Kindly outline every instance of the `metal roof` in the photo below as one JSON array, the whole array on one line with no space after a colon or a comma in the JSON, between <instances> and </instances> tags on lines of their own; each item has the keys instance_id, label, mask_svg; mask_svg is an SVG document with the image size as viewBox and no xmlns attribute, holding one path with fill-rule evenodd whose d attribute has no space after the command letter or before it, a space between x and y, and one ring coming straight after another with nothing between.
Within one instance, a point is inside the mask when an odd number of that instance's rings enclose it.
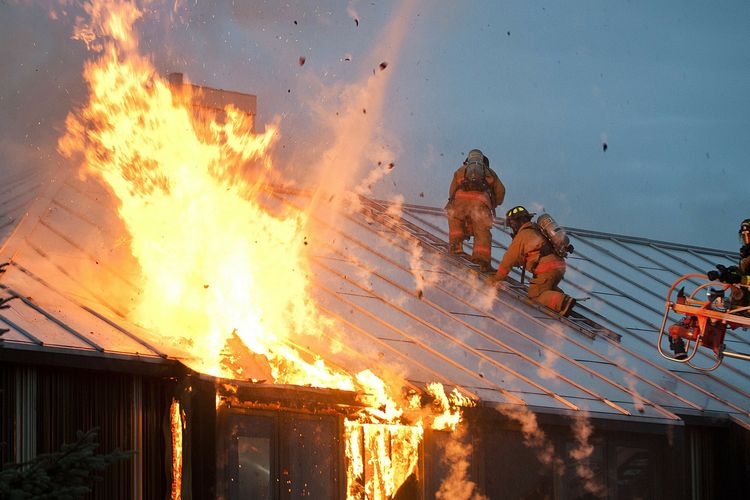
<instances>
[{"instance_id":1,"label":"metal roof","mask_svg":"<svg viewBox=\"0 0 750 500\"><path fill-rule=\"evenodd\" d=\"M33 200L39 189L43 183L38 176L36 171L28 171L23 173L0 172L0 242L4 241L11 233L29 205Z\"/></svg>"},{"instance_id":2,"label":"metal roof","mask_svg":"<svg viewBox=\"0 0 750 500\"><path fill-rule=\"evenodd\" d=\"M342 348L327 356L330 362L354 371L381 364L399 370L414 387L435 381L460 388L486 405L525 404L540 412L572 412L583 409L596 417L679 424L681 414L730 419L750 428L750 378L742 361L729 359L714 373L702 373L661 359L654 345L664 306L664 294L676 277L687 272L701 272L717 263L733 263L738 256L730 252L570 228L568 232L575 247L562 287L578 298L591 298L576 308L585 318L561 319L528 302L517 275L498 292L481 280L464 262L446 254L447 222L442 209L412 205L399 206L364 198L356 211L341 212L334 222L320 217L315 223L335 236L336 243L310 234L314 297L322 311L336 319L340 328L334 341ZM70 271L81 259L94 263L100 279L115 280L124 293L137 293L136 278L112 263L127 250L114 239L113 224L118 224L105 191L95 181L70 179L50 190L2 249L2 259L14 258L0 279L0 297L16 296L0 314L0 327L7 328L0 349L52 350L98 357L122 357L157 363L188 356L126 320L86 278ZM303 192L277 189L263 200L270 209L290 206L307 207L311 198ZM498 222L493 229L493 257L499 258L511 240L508 232ZM732 333L727 340L738 351L750 351L744 332Z\"/></svg>"}]
</instances>

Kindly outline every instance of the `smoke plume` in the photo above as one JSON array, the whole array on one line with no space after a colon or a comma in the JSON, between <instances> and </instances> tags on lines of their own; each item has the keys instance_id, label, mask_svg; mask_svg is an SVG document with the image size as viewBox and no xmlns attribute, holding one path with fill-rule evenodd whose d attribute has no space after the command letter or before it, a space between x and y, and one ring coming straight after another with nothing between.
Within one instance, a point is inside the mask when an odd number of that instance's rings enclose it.
<instances>
[{"instance_id":1,"label":"smoke plume","mask_svg":"<svg viewBox=\"0 0 750 500\"><path fill-rule=\"evenodd\" d=\"M449 469L448 475L444 478L436 494L437 500L484 500L487 498L479 492L475 483L468 479L470 463L469 459L473 450L471 443L466 442L467 433L464 425L459 427L448 435L444 447L442 461Z\"/></svg>"},{"instance_id":2,"label":"smoke plume","mask_svg":"<svg viewBox=\"0 0 750 500\"><path fill-rule=\"evenodd\" d=\"M496 408L499 412L521 424L521 431L524 438L524 444L535 451L537 458L542 464L552 467L554 472L558 474L562 473L564 465L562 460L556 456L554 446L548 439L545 433L539 426L535 414L524 406L497 406Z\"/></svg>"},{"instance_id":3,"label":"smoke plume","mask_svg":"<svg viewBox=\"0 0 750 500\"><path fill-rule=\"evenodd\" d=\"M590 442L590 438L593 431L587 412L581 412L575 416L572 427L574 438L577 446L569 452L569 456L575 461L575 470L577 475L583 482L584 489L588 492L597 497L601 498L605 497L606 491L602 484L596 480L595 473L591 467L590 462L590 458L594 450L593 446Z\"/></svg>"}]
</instances>

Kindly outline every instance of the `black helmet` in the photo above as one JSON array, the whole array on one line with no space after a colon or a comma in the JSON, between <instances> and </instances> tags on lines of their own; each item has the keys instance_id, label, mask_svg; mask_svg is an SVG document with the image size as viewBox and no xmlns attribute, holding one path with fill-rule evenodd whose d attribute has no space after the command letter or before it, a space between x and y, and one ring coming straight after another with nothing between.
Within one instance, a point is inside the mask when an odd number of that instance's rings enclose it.
<instances>
[{"instance_id":1,"label":"black helmet","mask_svg":"<svg viewBox=\"0 0 750 500\"><path fill-rule=\"evenodd\" d=\"M506 211L506 223L512 228L514 235L522 225L527 222L532 220L534 214L528 211L525 207L521 206L516 206Z\"/></svg>"},{"instance_id":2,"label":"black helmet","mask_svg":"<svg viewBox=\"0 0 750 500\"><path fill-rule=\"evenodd\" d=\"M529 212L525 207L521 206L515 206L506 212L506 220L522 219L526 219L530 220L535 214Z\"/></svg>"},{"instance_id":3,"label":"black helmet","mask_svg":"<svg viewBox=\"0 0 750 500\"><path fill-rule=\"evenodd\" d=\"M740 240L744 245L750 244L750 219L746 219L741 222L739 232L738 230Z\"/></svg>"}]
</instances>

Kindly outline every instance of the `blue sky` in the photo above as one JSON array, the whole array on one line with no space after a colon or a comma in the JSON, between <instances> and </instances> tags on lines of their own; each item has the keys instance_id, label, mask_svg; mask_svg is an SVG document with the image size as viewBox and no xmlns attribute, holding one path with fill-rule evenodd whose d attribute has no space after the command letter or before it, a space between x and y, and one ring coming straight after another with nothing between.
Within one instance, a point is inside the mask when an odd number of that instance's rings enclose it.
<instances>
[{"instance_id":1,"label":"blue sky","mask_svg":"<svg viewBox=\"0 0 750 500\"><path fill-rule=\"evenodd\" d=\"M383 142L384 159L397 165L372 191L383 199L403 195L406 202L443 206L451 174L469 148L482 148L506 185L508 194L502 209L518 204L545 208L563 225L736 250L738 221L750 216L746 161L750 114L750 4L745 2L649 1L491 1L451 2L439 0L415 2L402 43L391 47L388 24L402 2L295 2L177 2L176 16L171 8L151 10L140 24L143 51L152 54L159 72L183 71L196 83L257 94L261 124L281 116L281 140L277 147L277 165L292 177L304 177L307 164L331 142L320 113L334 114L342 104L324 90L361 84L388 54L397 54L384 72L388 78L377 128L385 132L372 140ZM32 164L61 165L53 147L66 113L86 96L80 74L86 49L70 38L71 20L51 20L44 7L0 2L0 146L6 169L19 169ZM374 166L369 158L354 166L364 176Z\"/></svg>"}]
</instances>

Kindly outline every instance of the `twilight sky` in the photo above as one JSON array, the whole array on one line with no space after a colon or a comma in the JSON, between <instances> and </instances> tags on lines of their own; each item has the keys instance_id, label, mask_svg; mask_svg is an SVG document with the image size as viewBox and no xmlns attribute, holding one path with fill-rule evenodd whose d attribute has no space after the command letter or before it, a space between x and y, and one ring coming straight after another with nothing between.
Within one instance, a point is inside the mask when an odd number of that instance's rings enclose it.
<instances>
[{"instance_id":1,"label":"twilight sky","mask_svg":"<svg viewBox=\"0 0 750 500\"><path fill-rule=\"evenodd\" d=\"M332 162L332 169L352 169L362 179L380 162L395 162L395 169L373 186L372 195L388 200L402 194L405 202L443 206L452 173L469 149L482 148L505 184L508 193L500 213L517 203L548 211L563 225L733 250L737 250L738 221L750 216L747 153L750 125L750 3L742 1L466 1L228 1L180 0L154 3L139 24L142 52L150 54L161 74L180 70L194 83L257 94L259 126L279 118L281 138L274 151L277 168L300 180L332 144L346 143L348 126L336 126L337 114L353 106L374 106L360 117L369 126L371 146L358 163ZM70 39L74 17L82 12L69 0L53 8L56 20L49 15L51 2L0 0L0 167L6 172L64 165L54 148L67 112L86 98L80 70L88 55L82 43Z\"/></svg>"}]
</instances>

